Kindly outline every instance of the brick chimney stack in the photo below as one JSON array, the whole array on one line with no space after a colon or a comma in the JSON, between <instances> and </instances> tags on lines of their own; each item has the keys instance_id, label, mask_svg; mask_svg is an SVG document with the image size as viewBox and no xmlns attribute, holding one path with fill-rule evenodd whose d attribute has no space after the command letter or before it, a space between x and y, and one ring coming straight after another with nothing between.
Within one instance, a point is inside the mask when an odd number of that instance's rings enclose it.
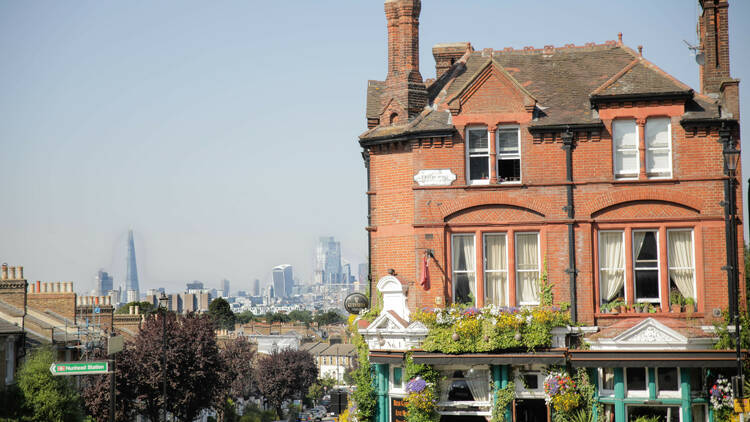
<instances>
[{"instance_id":1,"label":"brick chimney stack","mask_svg":"<svg viewBox=\"0 0 750 422\"><path fill-rule=\"evenodd\" d=\"M705 94L719 93L722 81L730 78L729 44L728 33L728 11L729 5L728 0L699 0L702 10L702 14L699 19L698 32L701 50L705 55L705 64L700 68L701 92Z\"/></svg>"},{"instance_id":2,"label":"brick chimney stack","mask_svg":"<svg viewBox=\"0 0 750 422\"><path fill-rule=\"evenodd\" d=\"M421 10L421 0L386 0L385 5L388 33L388 74L386 80L386 92L382 99L383 112L381 116L380 122L385 124L404 123L410 118L420 113L427 103L427 92L419 68L419 17Z\"/></svg>"}]
</instances>

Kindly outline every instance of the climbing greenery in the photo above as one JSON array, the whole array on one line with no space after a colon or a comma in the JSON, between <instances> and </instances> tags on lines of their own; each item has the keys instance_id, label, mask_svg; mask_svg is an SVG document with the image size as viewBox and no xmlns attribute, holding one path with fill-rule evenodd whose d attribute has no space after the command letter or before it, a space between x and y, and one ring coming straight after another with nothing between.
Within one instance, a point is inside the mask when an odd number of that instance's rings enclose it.
<instances>
[{"instance_id":1,"label":"climbing greenery","mask_svg":"<svg viewBox=\"0 0 750 422\"><path fill-rule=\"evenodd\" d=\"M492 305L481 308L470 307L466 308L459 305L454 305L448 308L417 311L415 319L422 322L430 330L421 348L428 351L437 351L450 354L471 353L524 348L530 351L539 348L550 346L552 337L551 332L552 328L570 325L570 316L566 310L553 306L540 306L533 308L499 307Z\"/></svg>"},{"instance_id":2,"label":"climbing greenery","mask_svg":"<svg viewBox=\"0 0 750 422\"><path fill-rule=\"evenodd\" d=\"M511 422L506 420L506 411L515 398L515 385L513 382L509 382L505 387L494 390L494 402L492 410L491 422Z\"/></svg>"},{"instance_id":3,"label":"climbing greenery","mask_svg":"<svg viewBox=\"0 0 750 422\"><path fill-rule=\"evenodd\" d=\"M597 407L599 419L603 421L604 414L602 405L597 402L596 397L596 386L591 382L589 374L585 368L578 368L572 379L574 387L573 392L576 396L575 400L576 406L555 406L555 411L553 414L553 422L568 422L581 420L581 419L593 421L593 409Z\"/></svg>"},{"instance_id":4,"label":"climbing greenery","mask_svg":"<svg viewBox=\"0 0 750 422\"><path fill-rule=\"evenodd\" d=\"M406 390L408 394L406 398L407 408L407 422L436 422L440 420L440 416L437 412L437 403L440 396L439 385L443 375L431 365L414 363L411 353L408 353L405 362L405 374L407 381Z\"/></svg>"},{"instance_id":5,"label":"climbing greenery","mask_svg":"<svg viewBox=\"0 0 750 422\"><path fill-rule=\"evenodd\" d=\"M357 326L357 320L355 316L351 316L349 322L349 329L352 334L352 342L356 348L358 356L358 365L352 372L352 377L357 387L352 396L355 406L350 409L350 413L355 413L358 421L363 422L369 422L374 420L377 405L375 388L373 384L372 370L369 360L369 349L361 334L358 333Z\"/></svg>"}]
</instances>

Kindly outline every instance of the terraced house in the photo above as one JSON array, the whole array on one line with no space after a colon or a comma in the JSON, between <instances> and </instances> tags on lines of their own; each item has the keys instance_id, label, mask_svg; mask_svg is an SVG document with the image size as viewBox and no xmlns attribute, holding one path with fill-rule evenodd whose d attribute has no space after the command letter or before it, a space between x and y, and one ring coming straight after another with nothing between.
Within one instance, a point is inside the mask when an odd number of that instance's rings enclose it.
<instances>
[{"instance_id":1,"label":"terraced house","mask_svg":"<svg viewBox=\"0 0 750 422\"><path fill-rule=\"evenodd\" d=\"M739 82L729 75L728 0L700 0L698 66L701 84L697 91L678 81L619 39L596 44L479 50L467 42L434 45L436 79L423 80L419 65L419 0L386 0L389 69L384 81L367 82L367 130L359 138L368 175L368 224L373 298L384 308L372 322L359 321L376 372L377 421L404 421L406 397L414 393L406 374L410 364L429 364L434 371L427 386L438 397L433 420L489 420L499 399L504 420L546 421L558 410L555 401L546 404L544 386L550 370L572 375L583 367L594 387L594 412L610 421L625 422L644 415L685 422L715 420L707 392L720 376L732 377L737 359L734 350L713 350L718 336L713 324L722 319L722 312L745 304L742 227L734 216L742 209L739 169L728 158L739 155Z\"/></svg>"}]
</instances>

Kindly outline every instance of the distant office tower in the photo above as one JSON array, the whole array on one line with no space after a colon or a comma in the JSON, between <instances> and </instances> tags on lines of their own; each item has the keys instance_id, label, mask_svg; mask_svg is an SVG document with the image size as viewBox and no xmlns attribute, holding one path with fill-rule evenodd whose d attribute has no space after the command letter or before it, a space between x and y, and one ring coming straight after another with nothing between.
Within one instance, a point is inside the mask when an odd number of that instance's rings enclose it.
<instances>
[{"instance_id":1,"label":"distant office tower","mask_svg":"<svg viewBox=\"0 0 750 422\"><path fill-rule=\"evenodd\" d=\"M261 294L260 281L259 279L255 279L253 283L252 296L260 296Z\"/></svg>"},{"instance_id":2,"label":"distant office tower","mask_svg":"<svg viewBox=\"0 0 750 422\"><path fill-rule=\"evenodd\" d=\"M314 281L319 284L336 284L342 282L342 275L341 252L340 242L337 242L334 237L320 237L316 247L315 258L315 268Z\"/></svg>"},{"instance_id":3,"label":"distant office tower","mask_svg":"<svg viewBox=\"0 0 750 422\"><path fill-rule=\"evenodd\" d=\"M98 296L107 295L110 290L113 290L113 278L106 272L102 269L100 269L97 274L96 279L96 295Z\"/></svg>"},{"instance_id":4,"label":"distant office tower","mask_svg":"<svg viewBox=\"0 0 750 422\"><path fill-rule=\"evenodd\" d=\"M204 284L202 282L195 280L192 282L187 283L187 290L201 290L204 288Z\"/></svg>"},{"instance_id":5,"label":"distant office tower","mask_svg":"<svg viewBox=\"0 0 750 422\"><path fill-rule=\"evenodd\" d=\"M229 280L225 279L223 279L220 284L221 288L221 289L226 297L230 296L230 284Z\"/></svg>"},{"instance_id":6,"label":"distant office tower","mask_svg":"<svg viewBox=\"0 0 750 422\"><path fill-rule=\"evenodd\" d=\"M276 297L290 297L291 295L294 284L293 277L293 270L291 265L285 264L273 268L273 272L272 272L274 292Z\"/></svg>"},{"instance_id":7,"label":"distant office tower","mask_svg":"<svg viewBox=\"0 0 750 422\"><path fill-rule=\"evenodd\" d=\"M138 301L140 300L139 296L138 291L130 289L132 290L127 290L126 295L126 303Z\"/></svg>"},{"instance_id":8,"label":"distant office tower","mask_svg":"<svg viewBox=\"0 0 750 422\"><path fill-rule=\"evenodd\" d=\"M209 308L209 304L212 298L211 294L206 292L203 292L196 294L196 307L199 312L207 312Z\"/></svg>"},{"instance_id":9,"label":"distant office tower","mask_svg":"<svg viewBox=\"0 0 750 422\"><path fill-rule=\"evenodd\" d=\"M139 287L137 270L133 235L133 231L129 229L128 238L128 249L126 267L126 273L125 286L122 292L123 296L123 302L129 302L127 294L131 290L136 292L135 295L137 299L139 296Z\"/></svg>"},{"instance_id":10,"label":"distant office tower","mask_svg":"<svg viewBox=\"0 0 750 422\"><path fill-rule=\"evenodd\" d=\"M110 290L105 294L109 296L110 296L112 304L114 305L118 305L121 301L121 297L122 297L120 290Z\"/></svg>"},{"instance_id":11,"label":"distant office tower","mask_svg":"<svg viewBox=\"0 0 750 422\"><path fill-rule=\"evenodd\" d=\"M347 284L351 284L353 281L351 275L351 264L347 262L343 264L342 269L342 282Z\"/></svg>"},{"instance_id":12,"label":"distant office tower","mask_svg":"<svg viewBox=\"0 0 750 422\"><path fill-rule=\"evenodd\" d=\"M182 296L182 309L184 313L193 312L197 312L197 305L196 294L190 293L184 293L180 296Z\"/></svg>"},{"instance_id":13,"label":"distant office tower","mask_svg":"<svg viewBox=\"0 0 750 422\"><path fill-rule=\"evenodd\" d=\"M366 263L360 263L358 268L358 272L359 282L362 283L366 282L368 277L368 264Z\"/></svg>"}]
</instances>

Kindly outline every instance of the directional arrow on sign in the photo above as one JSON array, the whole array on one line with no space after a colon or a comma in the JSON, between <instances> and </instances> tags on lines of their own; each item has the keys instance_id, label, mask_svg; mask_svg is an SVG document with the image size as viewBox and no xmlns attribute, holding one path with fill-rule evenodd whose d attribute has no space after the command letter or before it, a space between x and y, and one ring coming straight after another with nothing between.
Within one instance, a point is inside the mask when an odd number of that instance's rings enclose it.
<instances>
[{"instance_id":1,"label":"directional arrow on sign","mask_svg":"<svg viewBox=\"0 0 750 422\"><path fill-rule=\"evenodd\" d=\"M51 374L56 376L67 375L88 375L109 373L109 361L93 361L91 362L70 362L52 363L50 370Z\"/></svg>"}]
</instances>

